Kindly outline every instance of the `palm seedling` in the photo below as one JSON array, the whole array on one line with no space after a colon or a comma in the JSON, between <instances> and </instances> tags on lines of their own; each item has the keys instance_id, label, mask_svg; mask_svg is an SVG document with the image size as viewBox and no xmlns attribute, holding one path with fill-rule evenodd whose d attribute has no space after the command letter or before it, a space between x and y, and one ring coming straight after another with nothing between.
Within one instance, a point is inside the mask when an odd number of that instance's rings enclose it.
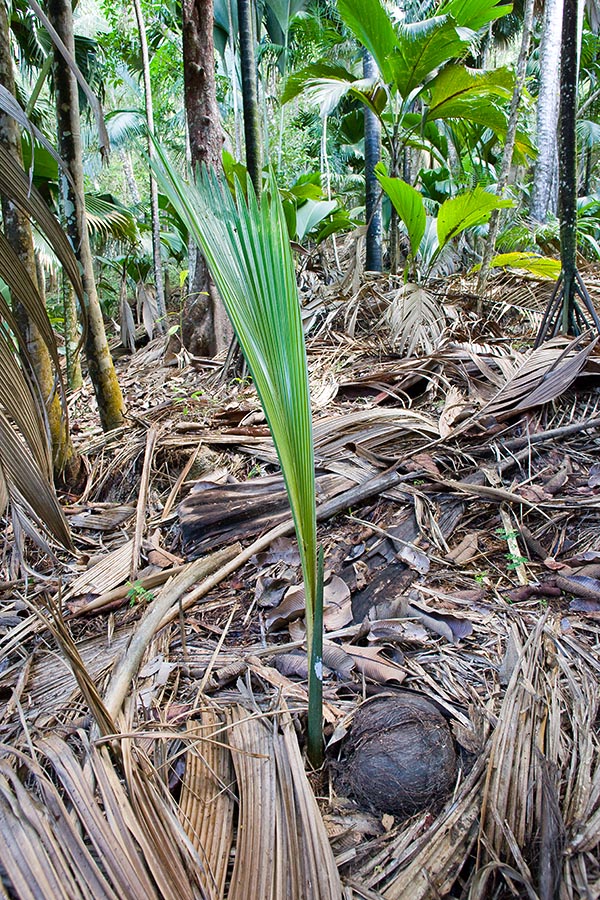
<instances>
[{"instance_id":1,"label":"palm seedling","mask_svg":"<svg viewBox=\"0 0 600 900\"><path fill-rule=\"evenodd\" d=\"M238 184L235 199L213 172L202 171L194 184L186 184L174 170L158 144L156 174L161 185L200 248L225 306L246 359L273 437L286 486L296 530L305 586L309 683L308 750L311 763L319 764L322 757L322 564L317 549L313 434L305 344L294 269L285 218L274 177L259 203L249 182L247 201Z\"/></svg>"}]
</instances>

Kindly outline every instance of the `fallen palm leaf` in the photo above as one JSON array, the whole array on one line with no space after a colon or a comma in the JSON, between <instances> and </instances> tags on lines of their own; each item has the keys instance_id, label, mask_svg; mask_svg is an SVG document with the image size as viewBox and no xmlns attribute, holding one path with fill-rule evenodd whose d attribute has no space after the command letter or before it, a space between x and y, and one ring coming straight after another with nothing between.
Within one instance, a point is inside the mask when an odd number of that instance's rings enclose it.
<instances>
[{"instance_id":1,"label":"fallen palm leaf","mask_svg":"<svg viewBox=\"0 0 600 900\"><path fill-rule=\"evenodd\" d=\"M515 373L480 412L477 418L487 414L499 417L528 409L555 399L567 390L583 369L594 349L598 339L591 340L584 348L577 350L581 341L581 337L569 342L562 338L557 338L532 351Z\"/></svg>"},{"instance_id":2,"label":"fallen palm leaf","mask_svg":"<svg viewBox=\"0 0 600 900\"><path fill-rule=\"evenodd\" d=\"M386 312L385 317L390 329L391 339L399 354L408 357L430 354L437 349L446 324L445 315L434 296L423 287L415 284L405 284L399 291Z\"/></svg>"},{"instance_id":3,"label":"fallen palm leaf","mask_svg":"<svg viewBox=\"0 0 600 900\"><path fill-rule=\"evenodd\" d=\"M212 733L220 731L223 722L215 709L205 709L199 723L188 723L187 734L190 740L186 758L186 765L179 804L179 814L184 827L193 844L202 858L213 889L208 895L218 900L224 898L229 855L233 839L233 821L236 803L231 755L221 741L212 739Z\"/></svg>"}]
</instances>

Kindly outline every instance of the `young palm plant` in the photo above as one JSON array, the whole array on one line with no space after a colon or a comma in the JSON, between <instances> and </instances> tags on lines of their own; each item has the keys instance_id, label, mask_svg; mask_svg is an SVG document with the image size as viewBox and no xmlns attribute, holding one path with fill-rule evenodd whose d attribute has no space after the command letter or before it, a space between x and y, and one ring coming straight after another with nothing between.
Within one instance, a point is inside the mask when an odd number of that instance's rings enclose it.
<instances>
[{"instance_id":1,"label":"young palm plant","mask_svg":"<svg viewBox=\"0 0 600 900\"><path fill-rule=\"evenodd\" d=\"M157 178L202 251L230 318L251 373L275 444L287 490L297 535L305 586L309 683L308 750L310 761L317 766L322 759L322 560L317 551L314 452L306 351L294 269L285 217L274 177L259 203L249 181L247 201L238 183L235 201L227 186L221 183L214 172L203 171L194 184L186 184L174 170L162 149L157 145L158 163L155 167Z\"/></svg>"}]
</instances>

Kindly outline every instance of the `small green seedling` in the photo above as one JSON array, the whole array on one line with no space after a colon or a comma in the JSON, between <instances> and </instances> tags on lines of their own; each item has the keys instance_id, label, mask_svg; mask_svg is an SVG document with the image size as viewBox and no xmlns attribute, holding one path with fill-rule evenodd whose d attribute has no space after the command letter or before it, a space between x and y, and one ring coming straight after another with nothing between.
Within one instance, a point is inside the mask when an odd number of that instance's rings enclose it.
<instances>
[{"instance_id":1,"label":"small green seedling","mask_svg":"<svg viewBox=\"0 0 600 900\"><path fill-rule=\"evenodd\" d=\"M506 553L505 557L507 560L507 569L513 571L519 568L519 566L526 564L529 560L525 557L516 554L510 553Z\"/></svg>"},{"instance_id":2,"label":"small green seedling","mask_svg":"<svg viewBox=\"0 0 600 900\"><path fill-rule=\"evenodd\" d=\"M153 593L149 591L142 585L141 581L137 580L134 582L128 582L129 589L126 595L129 600L129 606L132 607L136 605L153 601L154 597Z\"/></svg>"}]
</instances>

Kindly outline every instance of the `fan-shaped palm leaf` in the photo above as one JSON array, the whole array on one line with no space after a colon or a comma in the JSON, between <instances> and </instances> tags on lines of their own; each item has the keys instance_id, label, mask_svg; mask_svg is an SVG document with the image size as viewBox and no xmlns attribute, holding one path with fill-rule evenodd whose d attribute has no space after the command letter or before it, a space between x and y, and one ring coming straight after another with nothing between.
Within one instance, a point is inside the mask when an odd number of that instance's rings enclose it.
<instances>
[{"instance_id":1,"label":"fan-shaped palm leaf","mask_svg":"<svg viewBox=\"0 0 600 900\"><path fill-rule=\"evenodd\" d=\"M194 185L185 184L170 165L163 151L157 145L157 153L161 166L155 166L157 178L201 249L226 308L247 361L271 431L283 473L297 534L305 584L309 665L309 742L311 758L318 759L321 746L322 611L319 603L313 437L306 356L300 306L285 217L274 177L259 206L249 182L247 202L239 189L235 202L229 189L219 181L214 173L204 172Z\"/></svg>"}]
</instances>

